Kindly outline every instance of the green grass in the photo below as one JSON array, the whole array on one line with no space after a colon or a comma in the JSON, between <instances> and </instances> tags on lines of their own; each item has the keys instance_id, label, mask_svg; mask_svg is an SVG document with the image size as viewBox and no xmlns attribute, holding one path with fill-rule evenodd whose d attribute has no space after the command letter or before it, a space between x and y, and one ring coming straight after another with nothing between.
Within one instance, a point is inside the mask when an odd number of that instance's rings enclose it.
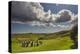
<instances>
[{"instance_id":1,"label":"green grass","mask_svg":"<svg viewBox=\"0 0 80 54\"><path fill-rule=\"evenodd\" d=\"M26 48L19 46L22 44L18 43L18 42L15 36L14 38L13 36L12 41L12 51L13 53L22 52L27 52L38 51L42 51L55 50L63 50L72 49L70 47L74 44L72 40L71 40L69 36L66 36L70 34L66 34L66 35L61 37L61 36L58 35L58 37L54 38L51 39L50 36L48 36L50 39L39 40L43 42L43 44L39 46L31 47L26 47ZM34 35L31 37L28 38L38 38L36 34L36 36ZM17 39L19 37L18 35ZM55 37L54 35L53 37ZM56 34L56 36L57 36L57 35ZM45 38L46 38L46 37L45 36Z\"/></svg>"}]
</instances>

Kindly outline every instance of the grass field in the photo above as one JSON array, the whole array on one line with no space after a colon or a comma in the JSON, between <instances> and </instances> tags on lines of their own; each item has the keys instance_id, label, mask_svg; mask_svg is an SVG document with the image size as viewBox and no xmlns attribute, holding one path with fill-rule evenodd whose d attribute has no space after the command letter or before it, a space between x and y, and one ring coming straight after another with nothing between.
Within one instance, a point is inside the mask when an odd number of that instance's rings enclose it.
<instances>
[{"instance_id":1,"label":"grass field","mask_svg":"<svg viewBox=\"0 0 80 54\"><path fill-rule=\"evenodd\" d=\"M11 40L12 42L12 53L23 52L27 52L38 51L42 51L55 50L66 50L71 49L71 47L74 43L73 42L70 38L70 32L58 32L60 33L55 33L51 34L53 33L49 34L30 34L32 33L28 34L17 34L13 35L11 39L13 40ZM18 42L17 38L22 38L20 39L25 38L34 39L32 40L39 39L37 40L42 41L43 44L39 46L34 46L36 47L32 46L34 47L21 47L21 43Z\"/></svg>"}]
</instances>

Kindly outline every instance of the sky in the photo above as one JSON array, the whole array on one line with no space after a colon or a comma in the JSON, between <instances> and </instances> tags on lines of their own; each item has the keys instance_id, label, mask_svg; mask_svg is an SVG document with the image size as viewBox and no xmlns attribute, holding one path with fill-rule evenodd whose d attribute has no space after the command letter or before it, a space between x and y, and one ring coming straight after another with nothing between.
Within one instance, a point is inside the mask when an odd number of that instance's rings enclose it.
<instances>
[{"instance_id":1,"label":"sky","mask_svg":"<svg viewBox=\"0 0 80 54\"><path fill-rule=\"evenodd\" d=\"M78 6L77 5L73 5L69 4L70 5L66 4L61 4L47 3L42 3L30 2L26 2L12 1L11 4L11 33L52 33L66 30L70 30L76 23L77 25L78 17L78 13L77 15L78 11Z\"/></svg>"}]
</instances>

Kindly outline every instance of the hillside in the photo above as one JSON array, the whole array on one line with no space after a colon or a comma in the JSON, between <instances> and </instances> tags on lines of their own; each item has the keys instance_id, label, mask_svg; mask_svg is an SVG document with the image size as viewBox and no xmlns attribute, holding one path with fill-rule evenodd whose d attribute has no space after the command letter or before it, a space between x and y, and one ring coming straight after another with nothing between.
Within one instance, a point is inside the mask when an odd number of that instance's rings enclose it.
<instances>
[{"instance_id":1,"label":"hillside","mask_svg":"<svg viewBox=\"0 0 80 54\"><path fill-rule=\"evenodd\" d=\"M23 52L36 51L41 51L54 50L64 50L71 49L71 46L75 44L74 43L70 36L71 36L71 32L73 31L69 30L71 31L62 31L54 33L47 33L49 34L45 33L31 33L17 34L13 34L12 39L11 37L12 41L12 52ZM21 43L19 43L19 40L23 41L24 39L29 40L35 42L33 41L37 40L42 42L42 45L38 46L28 47L21 47ZM35 44L35 43L34 42L34 44Z\"/></svg>"}]
</instances>

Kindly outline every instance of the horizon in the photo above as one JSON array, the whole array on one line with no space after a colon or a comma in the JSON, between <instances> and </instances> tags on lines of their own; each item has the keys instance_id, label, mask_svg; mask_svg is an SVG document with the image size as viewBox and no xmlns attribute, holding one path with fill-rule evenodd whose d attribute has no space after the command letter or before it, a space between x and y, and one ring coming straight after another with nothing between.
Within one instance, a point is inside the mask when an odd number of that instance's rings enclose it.
<instances>
[{"instance_id":1,"label":"horizon","mask_svg":"<svg viewBox=\"0 0 80 54\"><path fill-rule=\"evenodd\" d=\"M38 33L29 32L17 33L12 33L10 34L49 34L61 32L66 32L71 30L63 30L65 31L60 31L49 33L44 32L44 33L43 32L41 33L42 32Z\"/></svg>"}]
</instances>

